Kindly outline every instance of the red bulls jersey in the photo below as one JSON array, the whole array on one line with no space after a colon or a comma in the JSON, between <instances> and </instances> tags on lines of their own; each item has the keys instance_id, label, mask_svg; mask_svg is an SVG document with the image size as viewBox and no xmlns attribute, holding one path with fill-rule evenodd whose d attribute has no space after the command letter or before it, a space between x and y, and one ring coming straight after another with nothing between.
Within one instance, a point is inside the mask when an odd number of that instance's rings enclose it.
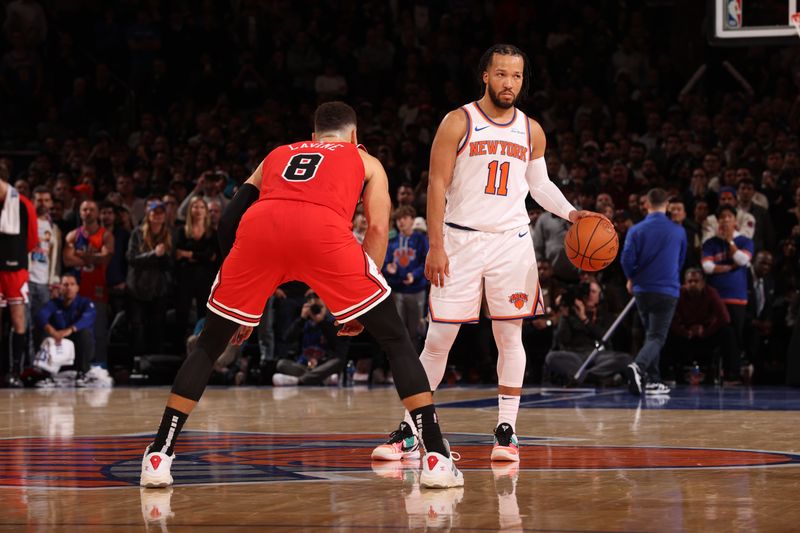
<instances>
[{"instance_id":1,"label":"red bulls jersey","mask_svg":"<svg viewBox=\"0 0 800 533\"><path fill-rule=\"evenodd\" d=\"M365 169L357 147L353 144L345 142L324 142L304 141L278 147L268 154L263 163L262 170L262 183L259 201L290 200L311 203L330 208L350 223L362 191L365 175Z\"/></svg>"}]
</instances>

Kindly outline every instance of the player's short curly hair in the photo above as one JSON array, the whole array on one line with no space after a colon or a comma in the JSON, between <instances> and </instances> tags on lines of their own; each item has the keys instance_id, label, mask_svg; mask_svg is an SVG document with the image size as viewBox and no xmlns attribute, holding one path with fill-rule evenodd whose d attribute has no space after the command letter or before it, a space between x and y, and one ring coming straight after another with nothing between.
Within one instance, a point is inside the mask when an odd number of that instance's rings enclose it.
<instances>
[{"instance_id":1,"label":"player's short curly hair","mask_svg":"<svg viewBox=\"0 0 800 533\"><path fill-rule=\"evenodd\" d=\"M356 126L357 122L356 113L352 107L345 103L340 101L333 101L321 104L316 110L314 116L314 126L315 132L320 133L339 131L344 129L349 126Z\"/></svg>"},{"instance_id":2,"label":"player's short curly hair","mask_svg":"<svg viewBox=\"0 0 800 533\"><path fill-rule=\"evenodd\" d=\"M523 58L524 65L523 70L523 81L519 96L520 100L526 98L529 91L532 75L530 67L530 62L524 51L514 45L508 44L494 44L484 52L480 59L477 71L478 80L482 94L485 90L486 85L483 81L483 74L490 67L494 54L503 55L519 56Z\"/></svg>"}]
</instances>

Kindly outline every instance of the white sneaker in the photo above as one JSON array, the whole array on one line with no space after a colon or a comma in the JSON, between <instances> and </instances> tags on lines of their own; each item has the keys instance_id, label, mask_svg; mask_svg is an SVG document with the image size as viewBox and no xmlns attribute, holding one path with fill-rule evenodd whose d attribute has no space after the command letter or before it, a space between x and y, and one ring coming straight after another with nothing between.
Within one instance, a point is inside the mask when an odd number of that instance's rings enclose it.
<instances>
[{"instance_id":1,"label":"white sneaker","mask_svg":"<svg viewBox=\"0 0 800 533\"><path fill-rule=\"evenodd\" d=\"M141 508L143 517L146 525L153 524L157 524L165 526L168 519L173 517L174 513L171 510L171 504L172 486L159 490L140 488Z\"/></svg>"},{"instance_id":2,"label":"white sneaker","mask_svg":"<svg viewBox=\"0 0 800 533\"><path fill-rule=\"evenodd\" d=\"M277 373L273 375L272 380L273 386L295 386L299 384L299 378L291 375Z\"/></svg>"},{"instance_id":3,"label":"white sneaker","mask_svg":"<svg viewBox=\"0 0 800 533\"><path fill-rule=\"evenodd\" d=\"M172 463L175 457L174 453L170 456L160 452L154 452L150 453L150 446L148 446L145 451L142 463L142 470L140 480L140 486L150 488L160 488L167 487L173 484L173 478L170 471Z\"/></svg>"},{"instance_id":4,"label":"white sneaker","mask_svg":"<svg viewBox=\"0 0 800 533\"><path fill-rule=\"evenodd\" d=\"M422 472L420 476L420 486L428 488L441 488L462 487L464 484L463 474L455 467L455 462L460 459L460 455L454 452L450 452L450 457L446 457L436 452L429 452L424 455L422 462ZM445 439L445 445L449 452L449 445Z\"/></svg>"},{"instance_id":5,"label":"white sneaker","mask_svg":"<svg viewBox=\"0 0 800 533\"><path fill-rule=\"evenodd\" d=\"M645 385L645 391L646 395L669 395L672 389L662 382L650 382Z\"/></svg>"}]
</instances>

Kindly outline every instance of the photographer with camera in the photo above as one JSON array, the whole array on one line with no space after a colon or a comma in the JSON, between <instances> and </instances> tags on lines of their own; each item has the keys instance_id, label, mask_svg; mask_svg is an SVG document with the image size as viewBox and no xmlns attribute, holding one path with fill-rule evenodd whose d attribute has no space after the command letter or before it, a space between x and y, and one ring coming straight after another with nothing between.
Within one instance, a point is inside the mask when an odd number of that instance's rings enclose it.
<instances>
[{"instance_id":1,"label":"photographer with camera","mask_svg":"<svg viewBox=\"0 0 800 533\"><path fill-rule=\"evenodd\" d=\"M177 218L182 222L186 220L191 200L196 196L202 196L208 206L216 200L223 210L229 201L224 195L223 191L228 179L228 173L218 170L210 170L202 173L198 179L194 188L186 197L178 208Z\"/></svg>"},{"instance_id":2,"label":"photographer with camera","mask_svg":"<svg viewBox=\"0 0 800 533\"><path fill-rule=\"evenodd\" d=\"M285 334L285 341L292 343L299 343L300 351L294 360L284 358L277 362L277 373L273 375L273 385L278 386L309 385L318 385L327 382L334 383L345 364L349 341L348 337L338 336L334 321L326 306L316 293L308 292L299 318L295 320Z\"/></svg>"},{"instance_id":3,"label":"photographer with camera","mask_svg":"<svg viewBox=\"0 0 800 533\"><path fill-rule=\"evenodd\" d=\"M596 281L583 282L575 289L566 291L559 299L559 307L565 315L558 323L554 338L554 349L546 356L544 372L554 384L575 385L573 376L595 348L613 321L613 317L606 313L600 305L602 289ZM599 384L613 383L615 375L621 375L632 360L629 354L610 350L604 350L599 352L583 379Z\"/></svg>"}]
</instances>

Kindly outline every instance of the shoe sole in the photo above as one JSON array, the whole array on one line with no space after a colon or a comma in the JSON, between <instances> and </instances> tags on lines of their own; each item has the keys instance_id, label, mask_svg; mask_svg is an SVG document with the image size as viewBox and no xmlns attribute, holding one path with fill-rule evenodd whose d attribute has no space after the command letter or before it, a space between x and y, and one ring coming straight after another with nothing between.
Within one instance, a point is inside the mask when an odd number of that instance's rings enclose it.
<instances>
[{"instance_id":1,"label":"shoe sole","mask_svg":"<svg viewBox=\"0 0 800 533\"><path fill-rule=\"evenodd\" d=\"M491 461L519 462L519 454L508 447L494 447L490 457Z\"/></svg>"},{"instance_id":2,"label":"shoe sole","mask_svg":"<svg viewBox=\"0 0 800 533\"><path fill-rule=\"evenodd\" d=\"M641 375L637 374L631 367L625 367L625 375L628 382L628 388L631 393L640 397L642 393L642 384Z\"/></svg>"},{"instance_id":3,"label":"shoe sole","mask_svg":"<svg viewBox=\"0 0 800 533\"><path fill-rule=\"evenodd\" d=\"M419 449L411 452L388 453L384 454L378 452L379 448L374 449L371 455L371 459L375 460L388 461L397 461L407 459L419 459L421 456Z\"/></svg>"},{"instance_id":4,"label":"shoe sole","mask_svg":"<svg viewBox=\"0 0 800 533\"><path fill-rule=\"evenodd\" d=\"M671 391L646 391L646 395L651 396L669 396Z\"/></svg>"},{"instance_id":5,"label":"shoe sole","mask_svg":"<svg viewBox=\"0 0 800 533\"><path fill-rule=\"evenodd\" d=\"M140 479L140 486L147 488L165 488L170 486L174 483L170 475L170 480L148 480Z\"/></svg>"},{"instance_id":6,"label":"shoe sole","mask_svg":"<svg viewBox=\"0 0 800 533\"><path fill-rule=\"evenodd\" d=\"M464 480L463 475L457 478L448 481L435 478L433 479L427 479L423 473L420 477L420 486L429 489L443 489L460 487L464 487Z\"/></svg>"}]
</instances>

